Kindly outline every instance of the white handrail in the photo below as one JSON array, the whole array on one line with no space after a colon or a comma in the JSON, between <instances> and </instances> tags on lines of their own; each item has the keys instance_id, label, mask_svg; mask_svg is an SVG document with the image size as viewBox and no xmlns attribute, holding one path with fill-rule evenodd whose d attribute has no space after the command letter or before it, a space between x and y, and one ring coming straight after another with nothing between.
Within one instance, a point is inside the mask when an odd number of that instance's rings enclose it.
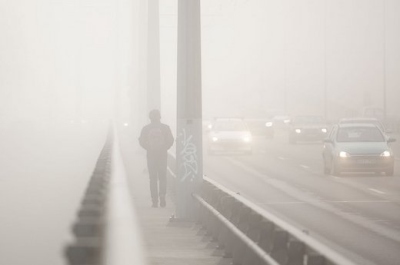
<instances>
[{"instance_id":1,"label":"white handrail","mask_svg":"<svg viewBox=\"0 0 400 265\"><path fill-rule=\"evenodd\" d=\"M128 187L127 175L122 160L119 142L116 129L114 125L113 141L111 175L109 187L109 195L107 203L107 214L106 219L104 265L146 265L145 253L143 247L142 238L131 197Z\"/></svg>"}]
</instances>

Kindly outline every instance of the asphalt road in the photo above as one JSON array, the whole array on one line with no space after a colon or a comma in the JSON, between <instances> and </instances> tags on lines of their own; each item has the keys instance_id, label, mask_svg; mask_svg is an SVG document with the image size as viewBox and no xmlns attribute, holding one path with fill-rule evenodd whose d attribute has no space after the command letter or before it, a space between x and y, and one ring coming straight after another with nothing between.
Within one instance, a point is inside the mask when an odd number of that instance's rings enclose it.
<instances>
[{"instance_id":1,"label":"asphalt road","mask_svg":"<svg viewBox=\"0 0 400 265\"><path fill-rule=\"evenodd\" d=\"M273 213L326 244L353 260L358 264L395 265L400 264L400 163L397 157L394 177L366 173L356 174L345 174L339 177L323 175L322 155L322 143L308 143L293 145L289 145L285 133L277 136L272 140L256 139L254 144L256 151L251 156L228 154L210 156L204 155L204 174ZM392 147L400 158L400 145L397 141Z\"/></svg>"},{"instance_id":2,"label":"asphalt road","mask_svg":"<svg viewBox=\"0 0 400 265\"><path fill-rule=\"evenodd\" d=\"M72 241L71 226L75 220L79 205L101 149L104 144L107 126L88 124L73 125L68 123L35 123L24 121L0 124L0 265L58 265L65 264L63 251L66 244Z\"/></svg>"}]
</instances>

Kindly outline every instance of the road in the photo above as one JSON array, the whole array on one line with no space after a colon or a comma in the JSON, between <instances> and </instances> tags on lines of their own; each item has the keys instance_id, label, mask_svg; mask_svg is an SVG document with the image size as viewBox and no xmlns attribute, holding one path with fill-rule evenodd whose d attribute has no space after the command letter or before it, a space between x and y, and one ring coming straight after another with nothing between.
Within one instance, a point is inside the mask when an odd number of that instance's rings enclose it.
<instances>
[{"instance_id":1,"label":"road","mask_svg":"<svg viewBox=\"0 0 400 265\"><path fill-rule=\"evenodd\" d=\"M395 176L391 177L366 173L358 174L345 174L340 177L328 176L323 174L322 160L322 143L309 143L293 145L288 145L287 136L283 133L276 136L274 140L256 139L254 144L256 149L252 156L240 155L226 155L204 156L204 174L289 222L311 236L334 248L359 264L399 265L400 255L400 161L396 160ZM400 156L400 145L397 141L394 145L395 152Z\"/></svg>"},{"instance_id":2,"label":"road","mask_svg":"<svg viewBox=\"0 0 400 265\"><path fill-rule=\"evenodd\" d=\"M63 255L64 247L67 243L72 242L71 226L75 220L79 205L101 149L104 143L107 130L107 125L56 123L19 121L0 124L0 256L0 264L5 265L58 265L65 264Z\"/></svg>"}]
</instances>

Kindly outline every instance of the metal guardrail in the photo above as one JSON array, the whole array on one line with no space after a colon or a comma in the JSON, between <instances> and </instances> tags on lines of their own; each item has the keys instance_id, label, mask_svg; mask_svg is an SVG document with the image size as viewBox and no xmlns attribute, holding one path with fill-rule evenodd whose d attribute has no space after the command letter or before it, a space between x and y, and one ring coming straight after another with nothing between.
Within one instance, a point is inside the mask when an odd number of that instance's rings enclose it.
<instances>
[{"instance_id":1,"label":"metal guardrail","mask_svg":"<svg viewBox=\"0 0 400 265\"><path fill-rule=\"evenodd\" d=\"M354 263L329 248L308 235L272 214L210 179L205 176L199 194L194 194L193 196L196 202L196 218L210 233L219 243L221 248L224 248L227 257L232 257L234 264L269 265L346 265L354 265ZM169 154L169 164L173 165L175 159L173 154ZM168 169L169 174L173 179L175 172L172 167Z\"/></svg>"},{"instance_id":2,"label":"metal guardrail","mask_svg":"<svg viewBox=\"0 0 400 265\"><path fill-rule=\"evenodd\" d=\"M137 222L134 215L132 203L128 188L127 180L121 156L117 134L115 129L110 128L106 141L98 159L96 165L85 192L77 215L77 218L72 227L72 232L74 236L74 241L66 246L65 253L67 264L72 265L144 265L145 261L142 248L141 238Z\"/></svg>"}]
</instances>

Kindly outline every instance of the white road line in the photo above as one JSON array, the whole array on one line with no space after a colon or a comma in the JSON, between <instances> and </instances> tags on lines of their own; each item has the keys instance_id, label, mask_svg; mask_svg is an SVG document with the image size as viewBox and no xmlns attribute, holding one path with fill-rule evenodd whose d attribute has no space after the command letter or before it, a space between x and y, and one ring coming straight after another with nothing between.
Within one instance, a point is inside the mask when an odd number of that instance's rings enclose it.
<instances>
[{"instance_id":1,"label":"white road line","mask_svg":"<svg viewBox=\"0 0 400 265\"><path fill-rule=\"evenodd\" d=\"M323 202L332 203L390 203L393 201L385 200L373 200L369 201L349 200L322 200ZM273 202L257 203L260 205L266 205L293 204L306 204L306 202L302 201L287 201L285 202Z\"/></svg>"},{"instance_id":2,"label":"white road line","mask_svg":"<svg viewBox=\"0 0 400 265\"><path fill-rule=\"evenodd\" d=\"M276 157L281 160L286 160L286 158L282 157Z\"/></svg>"},{"instance_id":3,"label":"white road line","mask_svg":"<svg viewBox=\"0 0 400 265\"><path fill-rule=\"evenodd\" d=\"M384 194L386 193L379 190L371 188L369 188L369 190L380 194Z\"/></svg>"},{"instance_id":4,"label":"white road line","mask_svg":"<svg viewBox=\"0 0 400 265\"><path fill-rule=\"evenodd\" d=\"M365 201L360 201L354 200L356 201L349 201L345 200L343 201L327 201L325 202L336 203L390 203L393 201L385 200L381 200Z\"/></svg>"},{"instance_id":5,"label":"white road line","mask_svg":"<svg viewBox=\"0 0 400 265\"><path fill-rule=\"evenodd\" d=\"M306 202L298 201L293 201L291 202L274 202L260 203L260 205L274 205L289 204L306 204Z\"/></svg>"},{"instance_id":6,"label":"white road line","mask_svg":"<svg viewBox=\"0 0 400 265\"><path fill-rule=\"evenodd\" d=\"M305 169L308 169L311 168L305 165L300 165L301 167Z\"/></svg>"}]
</instances>

